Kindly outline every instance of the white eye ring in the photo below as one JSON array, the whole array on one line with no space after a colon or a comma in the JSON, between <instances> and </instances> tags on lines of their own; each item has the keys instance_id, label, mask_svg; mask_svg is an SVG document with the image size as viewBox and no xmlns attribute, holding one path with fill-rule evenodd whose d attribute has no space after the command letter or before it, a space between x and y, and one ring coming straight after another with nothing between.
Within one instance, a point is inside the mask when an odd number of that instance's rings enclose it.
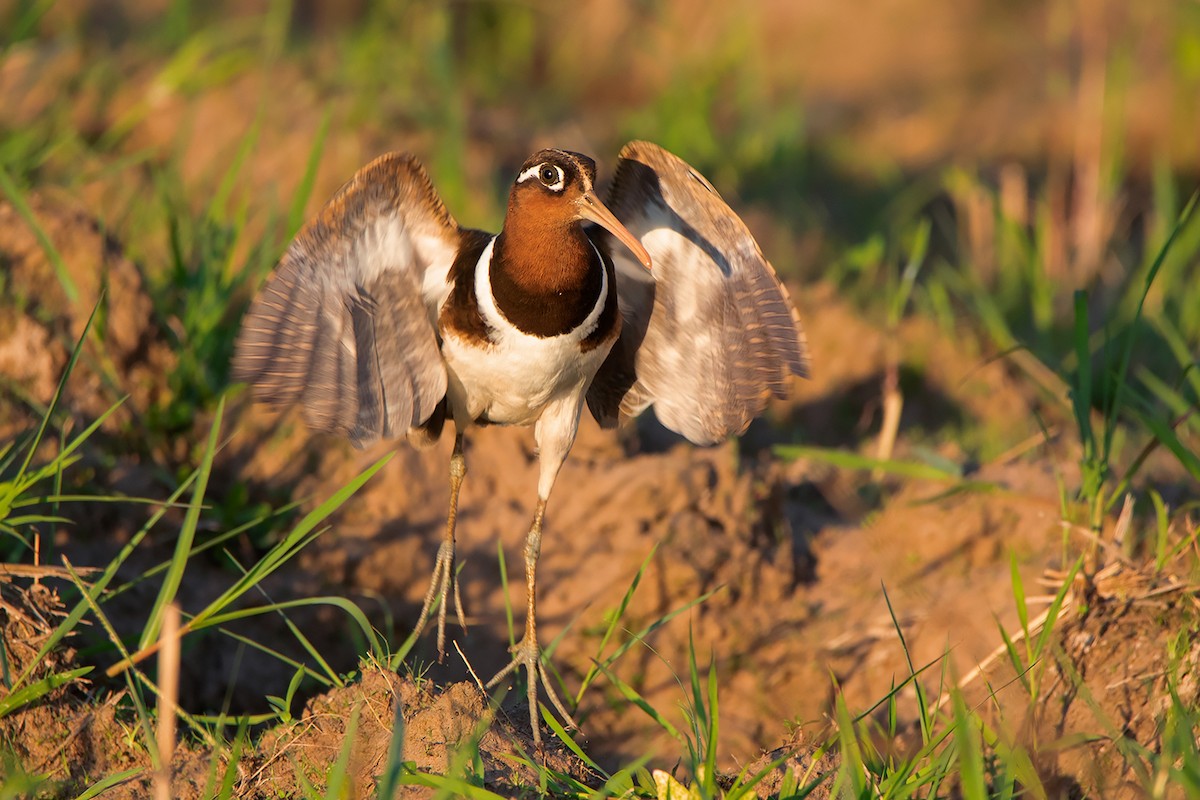
<instances>
[{"instance_id":1,"label":"white eye ring","mask_svg":"<svg viewBox=\"0 0 1200 800\"><path fill-rule=\"evenodd\" d=\"M544 162L527 169L518 176L517 182L522 183L528 180L536 178L549 190L561 193L565 186L565 176L562 168L549 162Z\"/></svg>"}]
</instances>

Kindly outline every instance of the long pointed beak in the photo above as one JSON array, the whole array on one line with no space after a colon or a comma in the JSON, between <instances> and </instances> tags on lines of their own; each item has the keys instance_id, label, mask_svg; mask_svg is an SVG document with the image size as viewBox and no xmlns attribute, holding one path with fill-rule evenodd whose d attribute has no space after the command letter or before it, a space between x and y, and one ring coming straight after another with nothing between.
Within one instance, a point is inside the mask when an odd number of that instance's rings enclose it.
<instances>
[{"instance_id":1,"label":"long pointed beak","mask_svg":"<svg viewBox=\"0 0 1200 800\"><path fill-rule=\"evenodd\" d=\"M638 260L648 271L652 267L651 257L641 243L612 213L599 199L593 191L589 191L578 200L578 218L593 222L603 227L611 233L633 253Z\"/></svg>"}]
</instances>

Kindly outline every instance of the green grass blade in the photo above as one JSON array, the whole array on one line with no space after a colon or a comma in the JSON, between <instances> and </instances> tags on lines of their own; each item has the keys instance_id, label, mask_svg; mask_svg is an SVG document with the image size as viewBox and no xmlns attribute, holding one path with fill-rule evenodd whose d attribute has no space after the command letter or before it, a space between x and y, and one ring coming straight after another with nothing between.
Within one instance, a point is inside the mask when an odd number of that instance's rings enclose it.
<instances>
[{"instance_id":1,"label":"green grass blade","mask_svg":"<svg viewBox=\"0 0 1200 800\"><path fill-rule=\"evenodd\" d=\"M1077 694L1077 702L1081 699L1112 744L1141 784L1146 785L1149 781L1148 762L1152 760L1152 753L1127 735L1102 707L1078 670L1071 656L1055 642L1052 653L1068 684L1074 688Z\"/></svg>"},{"instance_id":2,"label":"green grass blade","mask_svg":"<svg viewBox=\"0 0 1200 800\"><path fill-rule=\"evenodd\" d=\"M585 800L601 800L605 798L630 798L638 796L634 790L636 773L645 770L645 766L650 760L651 756L647 754L640 756L627 765L618 770L605 780L603 784L586 794Z\"/></svg>"},{"instance_id":3,"label":"green grass blade","mask_svg":"<svg viewBox=\"0 0 1200 800\"><path fill-rule=\"evenodd\" d=\"M503 541L497 541L497 555L500 581L501 585L501 595L504 599L504 608L509 650L515 647L516 642L514 617L512 605L509 599L510 595L506 560L503 550Z\"/></svg>"},{"instance_id":4,"label":"green grass blade","mask_svg":"<svg viewBox=\"0 0 1200 800\"><path fill-rule=\"evenodd\" d=\"M952 700L955 722L955 740L957 744L959 773L959 785L963 800L987 800L988 794L986 786L983 755L979 732L960 692L955 689L952 693Z\"/></svg>"},{"instance_id":5,"label":"green grass blade","mask_svg":"<svg viewBox=\"0 0 1200 800\"><path fill-rule=\"evenodd\" d=\"M996 625L1002 639L1003 644L1010 663L1017 678L1027 693L1032 696L1032 688L1029 682L1027 674L1029 669L1021 655L1017 650L1016 644L1006 631L998 618L996 618ZM1026 655L1028 658L1030 646L1027 633L1025 637Z\"/></svg>"},{"instance_id":6,"label":"green grass blade","mask_svg":"<svg viewBox=\"0 0 1200 800\"><path fill-rule=\"evenodd\" d=\"M1113 434L1116 428L1118 414L1122 406L1122 400L1136 339L1138 321L1142 318L1144 306L1153 284L1172 246L1190 218L1200 196L1200 191L1193 194L1179 216L1147 272L1131 323L1128 334L1125 339L1115 379L1116 390L1111 406L1107 411L1107 420L1104 446L1105 457L1109 454Z\"/></svg>"},{"instance_id":7,"label":"green grass blade","mask_svg":"<svg viewBox=\"0 0 1200 800\"><path fill-rule=\"evenodd\" d=\"M245 133L241 136L235 153L223 175L219 184L208 204L207 213L210 218L217 220L226 220L229 216L228 203L246 162L257 144L261 130L262 107L260 103L258 110Z\"/></svg>"},{"instance_id":8,"label":"green grass blade","mask_svg":"<svg viewBox=\"0 0 1200 800\"><path fill-rule=\"evenodd\" d=\"M158 637L166 606L173 601L181 583L197 528L203 501L217 448L224 408L224 396L218 403L202 458L190 503L176 543L174 558L167 572L139 642L139 649L145 648Z\"/></svg>"},{"instance_id":9,"label":"green grass blade","mask_svg":"<svg viewBox=\"0 0 1200 800\"><path fill-rule=\"evenodd\" d=\"M399 795L399 789L404 770L404 741L405 723L403 715L403 704L396 698L392 732L385 762L377 786L376 800L395 800Z\"/></svg>"},{"instance_id":10,"label":"green grass blade","mask_svg":"<svg viewBox=\"0 0 1200 800\"><path fill-rule=\"evenodd\" d=\"M469 798L469 800L506 800L505 797L470 783L462 779L436 775L420 772L408 772L401 777L400 785L407 786L421 786L433 789L443 796Z\"/></svg>"},{"instance_id":11,"label":"green grass blade","mask_svg":"<svg viewBox=\"0 0 1200 800\"><path fill-rule=\"evenodd\" d=\"M695 656L693 633L689 625L688 668L688 680L691 693L690 711L694 740L698 747L702 747L705 741L704 734L708 727L706 708L700 682L698 666Z\"/></svg>"},{"instance_id":12,"label":"green grass blade","mask_svg":"<svg viewBox=\"0 0 1200 800\"><path fill-rule=\"evenodd\" d=\"M328 777L325 795L326 800L340 800L345 797L349 776L350 761L359 721L360 708L356 706L352 712L346 728L344 739L337 758L330 770Z\"/></svg>"},{"instance_id":13,"label":"green grass blade","mask_svg":"<svg viewBox=\"0 0 1200 800\"><path fill-rule=\"evenodd\" d=\"M919 720L922 733L922 741L927 744L932 739L932 718L923 686L916 678L917 674L902 627L891 603L886 587L881 583L881 587L887 608L900 642L910 676L913 680L913 687L916 695L918 706Z\"/></svg>"},{"instance_id":14,"label":"green grass blade","mask_svg":"<svg viewBox=\"0 0 1200 800\"><path fill-rule=\"evenodd\" d=\"M314 657L319 667L325 670L323 674L275 649L268 646L252 638L222 627L219 631L224 635L262 652L298 670L302 670L305 676L312 678L327 688L344 685L336 673L323 659ZM304 636L300 641L308 652L313 656L312 646ZM291 621L284 617L290 630L296 635L298 631Z\"/></svg>"},{"instance_id":15,"label":"green grass blade","mask_svg":"<svg viewBox=\"0 0 1200 800\"><path fill-rule=\"evenodd\" d=\"M10 45L32 37L36 34L36 28L39 21L55 4L56 0L34 0L23 7L17 6L20 10L4 38L0 53Z\"/></svg>"},{"instance_id":16,"label":"green grass blade","mask_svg":"<svg viewBox=\"0 0 1200 800\"><path fill-rule=\"evenodd\" d=\"M997 734L980 716L973 714L971 719L979 724L982 737L985 744L993 749L1006 775L998 777L993 776L994 783L1002 784L1000 791L993 791L992 796L999 800L1006 800L1015 796L1015 783L1019 782L1025 793L1021 796L1030 796L1038 800L1047 800L1047 792L1030 756L1030 752L1025 746L1008 743Z\"/></svg>"},{"instance_id":17,"label":"green grass blade","mask_svg":"<svg viewBox=\"0 0 1200 800\"><path fill-rule=\"evenodd\" d=\"M1197 403L1193 401L1189 402L1177 387L1172 387L1155 373L1144 367L1139 367L1136 371L1136 377L1146 388L1150 394L1169 410L1171 414L1185 417L1191 425L1200 431L1200 417L1196 417ZM1184 378L1195 376L1200 376L1200 362L1196 363L1180 365L1184 368ZM1151 405L1146 401L1145 406Z\"/></svg>"},{"instance_id":18,"label":"green grass blade","mask_svg":"<svg viewBox=\"0 0 1200 800\"><path fill-rule=\"evenodd\" d=\"M142 774L145 770L139 767L130 769L107 776L91 786L81 794L77 796L75 800L90 800L100 796L107 791L132 779Z\"/></svg>"},{"instance_id":19,"label":"green grass blade","mask_svg":"<svg viewBox=\"0 0 1200 800\"><path fill-rule=\"evenodd\" d=\"M1128 412L1150 431L1154 438L1169 450L1179 463L1191 476L1195 480L1200 481L1200 455L1188 448L1181 440L1171 425L1154 415L1131 409Z\"/></svg>"},{"instance_id":20,"label":"green grass blade","mask_svg":"<svg viewBox=\"0 0 1200 800\"><path fill-rule=\"evenodd\" d=\"M84 344L99 310L103 294L97 302L90 314L82 332L73 349L48 407L42 419L37 432L30 443L18 475L23 475L28 468L43 438L61 398L67 382L80 356Z\"/></svg>"},{"instance_id":21,"label":"green grass blade","mask_svg":"<svg viewBox=\"0 0 1200 800\"><path fill-rule=\"evenodd\" d=\"M1010 552L1010 572L1014 599L1016 603L1016 609L1023 633L1027 638L1029 633L1028 618L1028 610L1025 591L1021 577L1015 553Z\"/></svg>"},{"instance_id":22,"label":"green grass blade","mask_svg":"<svg viewBox=\"0 0 1200 800\"><path fill-rule=\"evenodd\" d=\"M56 645L77 626L86 612L97 600L125 562L149 532L161 519L167 511L190 486L198 476L198 472L192 472L172 494L165 505L156 511L144 525L135 533L87 590L85 595L59 624L42 645L35 658L31 660L14 685L19 685L28 678L32 671Z\"/></svg>"},{"instance_id":23,"label":"green grass blade","mask_svg":"<svg viewBox=\"0 0 1200 800\"><path fill-rule=\"evenodd\" d=\"M592 760L569 733L543 704L540 708L541 716L554 735L585 764L591 769L606 779L611 777L609 773Z\"/></svg>"},{"instance_id":24,"label":"green grass blade","mask_svg":"<svg viewBox=\"0 0 1200 800\"><path fill-rule=\"evenodd\" d=\"M196 722L211 725L221 726L231 722L235 722L249 726L255 726L267 723L278 723L280 718L277 712L273 711L268 713L237 715L230 716L225 714L218 714L208 715L200 714L193 717Z\"/></svg>"},{"instance_id":25,"label":"green grass blade","mask_svg":"<svg viewBox=\"0 0 1200 800\"><path fill-rule=\"evenodd\" d=\"M1155 530L1154 555L1155 571L1160 572L1166 567L1169 544L1170 519L1167 508L1161 494L1156 489L1150 489L1149 493L1155 513Z\"/></svg>"},{"instance_id":26,"label":"green grass blade","mask_svg":"<svg viewBox=\"0 0 1200 800\"><path fill-rule=\"evenodd\" d=\"M4 194L31 231L54 270L59 283L69 302L74 303L79 300L79 292L60 254L32 211L23 194L4 168L0 165L0 191ZM84 329L85 338L90 324Z\"/></svg>"},{"instance_id":27,"label":"green grass blade","mask_svg":"<svg viewBox=\"0 0 1200 800\"><path fill-rule=\"evenodd\" d=\"M157 693L157 688L138 669L130 669L124 675L129 697L135 707L137 728L141 733L154 768L160 767L159 753L155 745L154 726L141 689L142 682ZM72 581L110 641L125 660L129 657L128 650L107 616L94 600L69 562L64 559L64 563ZM177 712L182 718L188 719L178 707Z\"/></svg>"},{"instance_id":28,"label":"green grass blade","mask_svg":"<svg viewBox=\"0 0 1200 800\"><path fill-rule=\"evenodd\" d=\"M621 600L616 610L609 619L597 650L595 660L599 660L612 637L618 628L638 587L658 549L657 542L643 561ZM598 672L597 666L593 665L589 669L581 683L575 699L575 706L579 705L585 692Z\"/></svg>"},{"instance_id":29,"label":"green grass blade","mask_svg":"<svg viewBox=\"0 0 1200 800\"><path fill-rule=\"evenodd\" d=\"M344 683L336 671L328 663L324 657L309 639L287 615L282 609L276 609L278 614L294 637L325 673L332 684L341 687ZM224 551L229 561L244 575L246 570L228 551ZM269 595L259 585L258 590L266 600L271 601ZM374 655L378 650L372 650Z\"/></svg>"},{"instance_id":30,"label":"green grass blade","mask_svg":"<svg viewBox=\"0 0 1200 800\"><path fill-rule=\"evenodd\" d=\"M12 508L20 508L38 505L72 503L76 502L97 503L106 503L155 506L166 505L170 507L185 509L189 506L185 503L175 504L165 504L163 500L156 498L116 495L109 496L66 494L54 493L49 495L28 496L12 504Z\"/></svg>"},{"instance_id":31,"label":"green grass blade","mask_svg":"<svg viewBox=\"0 0 1200 800\"><path fill-rule=\"evenodd\" d=\"M898 325L911 296L919 273L928 253L932 223L928 218L922 218L917 225L908 259L898 282L891 294L887 316L888 324L891 328Z\"/></svg>"},{"instance_id":32,"label":"green grass blade","mask_svg":"<svg viewBox=\"0 0 1200 800\"><path fill-rule=\"evenodd\" d=\"M870 797L865 776L869 774L860 743L843 694L839 690L835 703L835 716L841 763L831 796L838 796L841 788L841 796L860 798Z\"/></svg>"},{"instance_id":33,"label":"green grass blade","mask_svg":"<svg viewBox=\"0 0 1200 800\"><path fill-rule=\"evenodd\" d=\"M259 517L253 519L211 538L193 548L188 555L189 560L200 554L217 547L262 523L290 512L300 505L299 501L294 501ZM123 584L114 588L109 594L109 598L115 597L129 590L143 581L172 567L173 559L169 559L159 563ZM188 508L188 504L167 503L163 501L149 501L157 505L163 505L170 508Z\"/></svg>"},{"instance_id":34,"label":"green grass blade","mask_svg":"<svg viewBox=\"0 0 1200 800\"><path fill-rule=\"evenodd\" d=\"M1092 383L1088 299L1086 291L1079 290L1074 293L1074 334L1075 356L1077 361L1076 378L1071 394L1074 414L1084 452L1085 459L1091 460L1096 456L1095 437L1091 421L1091 412L1093 393Z\"/></svg>"},{"instance_id":35,"label":"green grass blade","mask_svg":"<svg viewBox=\"0 0 1200 800\"><path fill-rule=\"evenodd\" d=\"M194 621L198 626L208 618L218 614L279 568L324 530L314 531L322 522L339 508L385 465L393 458L394 453L388 453L353 479L303 518L289 534L270 551L230 588L197 615Z\"/></svg>"},{"instance_id":36,"label":"green grass blade","mask_svg":"<svg viewBox=\"0 0 1200 800\"><path fill-rule=\"evenodd\" d=\"M717 675L715 660L710 655L710 662L707 681L708 709L707 713L708 723L705 766L706 770L704 783L711 789L716 790L717 768L716 762L719 736L719 717Z\"/></svg>"},{"instance_id":37,"label":"green grass blade","mask_svg":"<svg viewBox=\"0 0 1200 800\"><path fill-rule=\"evenodd\" d=\"M6 526L16 527L39 523L66 525L74 524L74 520L64 517L36 514L28 515L5 518L4 522Z\"/></svg>"},{"instance_id":38,"label":"green grass blade","mask_svg":"<svg viewBox=\"0 0 1200 800\"><path fill-rule=\"evenodd\" d=\"M49 675L18 690L11 693L0 699L0 719L13 711L38 700L61 686L71 683L78 678L91 672L95 668L88 666Z\"/></svg>"},{"instance_id":39,"label":"green grass blade","mask_svg":"<svg viewBox=\"0 0 1200 800\"><path fill-rule=\"evenodd\" d=\"M873 458L841 450L803 445L781 445L774 448L775 455L788 460L807 458L842 468L869 471L877 470L905 478L940 481L956 481L961 479L961 473L920 462Z\"/></svg>"},{"instance_id":40,"label":"green grass blade","mask_svg":"<svg viewBox=\"0 0 1200 800\"><path fill-rule=\"evenodd\" d=\"M598 663L599 668L624 697L627 701L632 703L643 711L674 739L682 743L686 740L673 725L656 709L632 687L626 683L604 665Z\"/></svg>"},{"instance_id":41,"label":"green grass blade","mask_svg":"<svg viewBox=\"0 0 1200 800\"><path fill-rule=\"evenodd\" d=\"M216 794L216 800L232 800L235 784L240 772L239 767L241 758L246 748L247 732L248 726L240 723L228 756L220 785ZM212 782L211 778L215 778L215 771L220 765L222 759L212 758L212 765L213 771L210 777L209 786Z\"/></svg>"},{"instance_id":42,"label":"green grass blade","mask_svg":"<svg viewBox=\"0 0 1200 800\"><path fill-rule=\"evenodd\" d=\"M235 621L274 612L279 612L294 608L318 605L329 605L343 610L359 627L363 634L378 652L380 646L376 635L366 616L358 605L349 599L341 596L313 596L278 602L220 613L211 613L201 618L199 615L186 627L188 631L193 632L216 626L224 625Z\"/></svg>"},{"instance_id":43,"label":"green grass blade","mask_svg":"<svg viewBox=\"0 0 1200 800\"><path fill-rule=\"evenodd\" d=\"M607 658L600 662L593 662L601 672L608 673L609 668L614 664L637 643L643 642L656 631L679 615L705 602L723 587L718 586L695 599L669 612L643 628L639 631L632 633L629 639L624 642Z\"/></svg>"},{"instance_id":44,"label":"green grass blade","mask_svg":"<svg viewBox=\"0 0 1200 800\"><path fill-rule=\"evenodd\" d=\"M303 176L293 195L287 219L286 239L290 241L299 230L305 218L305 209L314 189L317 173L330 126L331 114L327 108L321 118L313 144L308 156Z\"/></svg>"},{"instance_id":45,"label":"green grass blade","mask_svg":"<svg viewBox=\"0 0 1200 800\"><path fill-rule=\"evenodd\" d=\"M1054 628L1054 621L1058 619L1059 613L1067 598L1078 572L1083 568L1084 559L1081 555L1074 563L1065 577L1061 586L1046 611L1046 622L1038 636L1031 655L1032 659L1040 659L1053 634Z\"/></svg>"}]
</instances>

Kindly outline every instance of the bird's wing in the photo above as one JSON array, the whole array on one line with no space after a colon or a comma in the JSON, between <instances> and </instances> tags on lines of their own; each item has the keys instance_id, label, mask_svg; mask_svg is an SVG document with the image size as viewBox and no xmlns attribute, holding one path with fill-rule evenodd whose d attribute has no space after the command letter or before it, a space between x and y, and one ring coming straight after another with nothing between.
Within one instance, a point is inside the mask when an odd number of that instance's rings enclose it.
<instances>
[{"instance_id":1,"label":"bird's wing","mask_svg":"<svg viewBox=\"0 0 1200 800\"><path fill-rule=\"evenodd\" d=\"M383 437L399 436L428 419L445 394L447 377L436 334L436 313L449 291L447 277L463 232L448 212L419 162L411 155L394 153L382 156L361 169L299 233L244 318L236 347L233 376L252 385L254 399L277 407L299 403L310 427L344 435L361 447Z\"/></svg>"},{"instance_id":2,"label":"bird's wing","mask_svg":"<svg viewBox=\"0 0 1200 800\"><path fill-rule=\"evenodd\" d=\"M791 375L807 376L809 363L804 333L793 302L744 224L703 177L682 160L651 142L631 142L623 148L606 205L649 251L653 266L648 273L621 244L601 230L593 234L616 265L619 301L624 323L621 335L591 385L587 399L594 416L605 426L654 406L660 422L697 444L710 444L743 431L772 396L784 397Z\"/></svg>"}]
</instances>

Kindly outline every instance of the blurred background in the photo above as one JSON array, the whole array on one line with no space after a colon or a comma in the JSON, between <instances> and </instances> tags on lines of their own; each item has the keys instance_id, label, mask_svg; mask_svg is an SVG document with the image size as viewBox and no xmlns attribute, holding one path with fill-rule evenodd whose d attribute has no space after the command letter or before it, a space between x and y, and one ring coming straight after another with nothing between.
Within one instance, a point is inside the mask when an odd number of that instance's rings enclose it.
<instances>
[{"instance_id":1,"label":"blurred background","mask_svg":"<svg viewBox=\"0 0 1200 800\"><path fill-rule=\"evenodd\" d=\"M881 297L885 263L905 260L916 238L928 239L928 262L911 301L946 325L963 313L1003 347L1018 339L1051 360L1054 330L1069 320L1073 289L1087 289L1106 308L1166 235L1200 170L1200 5L1190 0L1049 0L1045 2L878 0L862 7L826 0L733 4L658 0L627 2L427 2L4 0L0 162L18 186L53 184L87 198L130 248L152 254L157 221L138 220L131 198L168 174L183 202L198 205L219 192L227 205L263 185L279 209L292 200L317 141L317 190L305 195L310 212L360 164L387 149L411 149L426 161L452 211L464 224L496 228L512 171L532 149L551 143L592 153L609 169L621 142L646 137L678 153L711 178L747 218L780 271L794 280L827 280L867 302ZM1177 308L1200 302L1195 284L1158 302ZM268 224L260 194L243 212L256 232ZM1197 342L1197 315L1176 315L1186 342Z\"/></svg>"},{"instance_id":2,"label":"blurred background","mask_svg":"<svg viewBox=\"0 0 1200 800\"><path fill-rule=\"evenodd\" d=\"M628 2L320 2L222 2L83 0L6 0L0 7L4 36L4 164L73 185L89 181L86 156L118 147L131 158L160 163L183 148L183 171L214 172L207 151L231 161L244 137L287 115L290 134L309 144L327 129L333 158L354 147L359 161L384 148L412 148L428 160L454 212L476 225L497 225L512 164L546 141L584 148L604 161L628 138L648 138L679 152L791 245L772 250L781 270L811 278L827 276L851 246L881 235L890 248L934 199L948 200L954 215L938 220L935 235L980 250L996 230L997 211L1032 237L1054 280L1120 272L1109 248L1167 224L1150 218L1175 175L1194 174L1200 164L1200 8L1190 0L1151 0L1142 3L1066 0L1041 2L878 0L857 8L829 0L755 2L739 5L663 0ZM256 134L251 171L275 174L282 201L304 162ZM208 109L201 97L217 86L237 105Z\"/></svg>"}]
</instances>

